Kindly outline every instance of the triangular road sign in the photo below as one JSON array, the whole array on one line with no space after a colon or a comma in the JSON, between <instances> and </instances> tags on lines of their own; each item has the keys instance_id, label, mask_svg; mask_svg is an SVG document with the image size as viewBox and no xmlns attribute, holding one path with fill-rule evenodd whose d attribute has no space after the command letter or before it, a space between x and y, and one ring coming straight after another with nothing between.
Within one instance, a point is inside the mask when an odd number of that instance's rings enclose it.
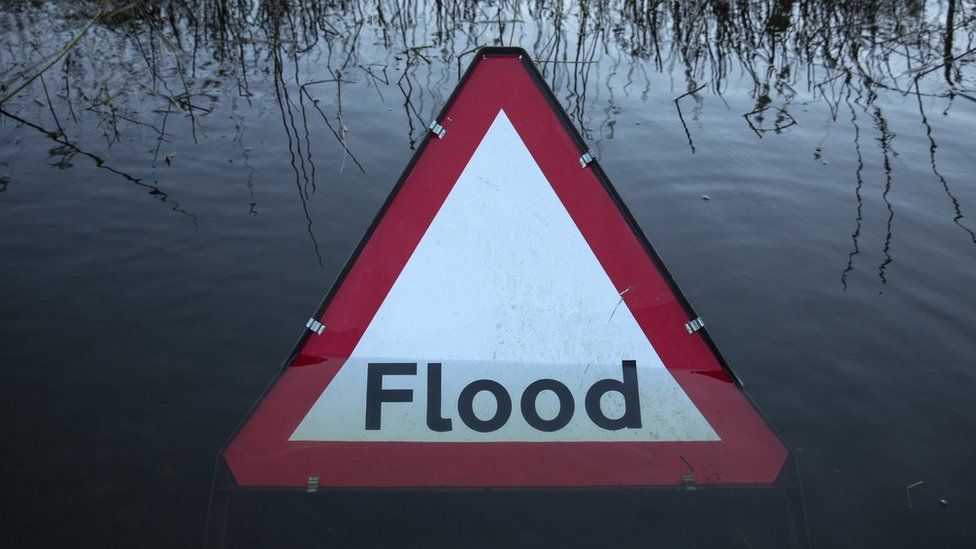
<instances>
[{"instance_id":1,"label":"triangular road sign","mask_svg":"<svg viewBox=\"0 0 976 549\"><path fill-rule=\"evenodd\" d=\"M314 478L322 487L503 487L646 486L774 483L787 457L786 450L732 376L697 318L524 52L497 48L480 52L354 254L280 374L222 453L238 486L305 487Z\"/></svg>"}]
</instances>

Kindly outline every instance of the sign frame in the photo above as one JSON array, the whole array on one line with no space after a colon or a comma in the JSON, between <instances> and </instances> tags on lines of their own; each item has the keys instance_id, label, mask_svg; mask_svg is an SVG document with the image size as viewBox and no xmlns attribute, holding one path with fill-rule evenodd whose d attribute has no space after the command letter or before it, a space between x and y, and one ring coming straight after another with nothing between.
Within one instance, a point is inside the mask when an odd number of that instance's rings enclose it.
<instances>
[{"instance_id":1,"label":"sign frame","mask_svg":"<svg viewBox=\"0 0 976 549\"><path fill-rule=\"evenodd\" d=\"M796 457L746 390L741 379L734 373L704 324L692 327L741 395L786 451L786 457L774 484L719 484L696 486L691 478L682 485L592 486L499 486L427 487L401 486L379 487L324 487L320 491L317 483L302 487L259 487L238 485L224 458L225 451L299 355L313 331L304 326L297 341L271 380L221 448L217 458L207 532L208 543L221 545L227 521L229 497L235 493L261 491L281 491L310 494L349 491L393 492L408 491L519 491L534 490L557 491L632 489L643 490L736 490L740 489L783 490L788 507L793 546L807 546L805 513ZM482 60L492 57L517 57L525 70L575 145L582 161L592 172L651 261L688 318L699 322L700 318L617 191L526 51L518 47L486 47L479 49L440 110L432 126L444 118L464 88L464 84ZM427 132L314 313L313 319L320 319L330 304L419 160L433 140L438 139L439 127Z\"/></svg>"}]
</instances>

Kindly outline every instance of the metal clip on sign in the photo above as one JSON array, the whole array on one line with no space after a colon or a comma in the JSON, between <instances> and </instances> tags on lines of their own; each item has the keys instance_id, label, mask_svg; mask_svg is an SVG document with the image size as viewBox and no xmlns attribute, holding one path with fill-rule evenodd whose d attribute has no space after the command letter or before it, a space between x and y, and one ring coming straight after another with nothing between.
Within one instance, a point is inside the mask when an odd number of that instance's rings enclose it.
<instances>
[{"instance_id":1,"label":"metal clip on sign","mask_svg":"<svg viewBox=\"0 0 976 549\"><path fill-rule=\"evenodd\" d=\"M313 318L310 318L306 324L306 328L318 335L322 335L325 329L324 325Z\"/></svg>"},{"instance_id":2,"label":"metal clip on sign","mask_svg":"<svg viewBox=\"0 0 976 549\"><path fill-rule=\"evenodd\" d=\"M320 480L319 476L313 475L308 477L306 488L306 493L314 493L318 492Z\"/></svg>"},{"instance_id":3,"label":"metal clip on sign","mask_svg":"<svg viewBox=\"0 0 976 549\"><path fill-rule=\"evenodd\" d=\"M591 150L587 150L579 159L580 166L585 168L589 163L596 159L596 153Z\"/></svg>"},{"instance_id":4,"label":"metal clip on sign","mask_svg":"<svg viewBox=\"0 0 976 549\"><path fill-rule=\"evenodd\" d=\"M429 128L439 139L443 139L446 134L446 130L435 120L430 123Z\"/></svg>"}]
</instances>

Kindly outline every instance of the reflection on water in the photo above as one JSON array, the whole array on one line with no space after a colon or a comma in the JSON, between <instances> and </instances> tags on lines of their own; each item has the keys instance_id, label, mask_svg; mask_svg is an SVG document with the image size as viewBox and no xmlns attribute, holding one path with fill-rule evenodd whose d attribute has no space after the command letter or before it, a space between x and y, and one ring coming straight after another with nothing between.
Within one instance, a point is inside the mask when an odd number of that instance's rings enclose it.
<instances>
[{"instance_id":1,"label":"reflection on water","mask_svg":"<svg viewBox=\"0 0 976 549\"><path fill-rule=\"evenodd\" d=\"M973 487L964 480L972 456L973 312L971 273L976 271L976 205L970 135L976 116L976 3L960 0L891 2L686 0L442 2L438 0L355 2L216 1L126 2L20 2L0 6L0 240L6 287L0 290L0 359L10 370L3 398L17 424L1 427L10 447L5 471L29 523L62 510L106 506L112 514L77 518L77 522L144 524L146 507L154 508L170 535L191 543L200 535L211 457L270 377L270 368L296 335L285 319L307 319L480 46L511 45L525 48L687 292L767 414L795 449L807 481L813 539L831 545L956 543L972 537ZM77 469L88 476L37 487L49 472ZM104 455L121 447L141 458L146 470ZM927 481L912 492L914 514L905 516L904 487L923 478ZM131 495L143 481L166 497ZM38 444L48 462L15 449ZM50 343L52 317L67 327ZM54 398L65 406L40 409Z\"/></svg>"},{"instance_id":2,"label":"reflection on water","mask_svg":"<svg viewBox=\"0 0 976 549\"><path fill-rule=\"evenodd\" d=\"M854 129L853 143L857 161L857 166L855 170L856 185L855 188L855 194L857 205L856 214L855 229L851 236L852 242L852 247L851 251L848 255L848 262L841 276L843 286L846 291L847 285L847 274L853 270L853 265L854 257L860 252L858 241L861 231L863 216L863 199L861 194L864 183L862 175L864 168L864 160L861 149L860 140L860 128L857 117L857 112L850 101L850 89L844 99L850 109L851 117L851 123Z\"/></svg>"},{"instance_id":3,"label":"reflection on water","mask_svg":"<svg viewBox=\"0 0 976 549\"><path fill-rule=\"evenodd\" d=\"M888 213L887 218L886 230L883 248L884 259L878 269L878 274L882 283L886 283L885 269L893 261L889 253L892 237L892 229L894 218L894 211L889 196L892 185L892 177L891 156L898 156L891 146L891 142L894 136L889 131L887 124L880 108L875 107L873 111L876 128L881 136L877 139L883 155L884 189L882 193L882 198Z\"/></svg>"},{"instance_id":4,"label":"reflection on water","mask_svg":"<svg viewBox=\"0 0 976 549\"><path fill-rule=\"evenodd\" d=\"M26 127L40 132L59 145L49 148L49 156L52 160L51 166L60 169L67 169L73 166L73 160L78 154L91 159L97 167L113 173L130 183L149 189L148 194L170 206L170 209L186 216L192 223L196 230L198 225L196 216L182 208L178 202L169 198L167 194L159 189L158 182L154 180L152 184L146 183L141 179L114 168L97 155L82 149L76 144L68 140L65 133L60 127L55 131L51 131L4 110L0 109L0 114L16 121ZM6 189L7 180L5 177L3 189Z\"/></svg>"},{"instance_id":5,"label":"reflection on water","mask_svg":"<svg viewBox=\"0 0 976 549\"><path fill-rule=\"evenodd\" d=\"M235 120L236 142L242 144L255 98L272 91L312 249L321 262L314 221L307 205L322 176L309 124L323 123L344 153L340 164L325 168L344 170L348 159L365 174L366 170L347 140L352 129L343 116L343 107L371 87L383 105L400 95L407 141L413 149L475 50L484 45L522 45L533 54L543 74L587 140L599 151L604 140L613 140L620 110L614 95L646 97L658 74L686 92L675 95L676 122L682 126L691 152L696 152L694 133L711 130L702 121L703 96L727 103L725 94L748 92L754 107L742 113L742 132L779 134L799 124L794 111L818 102L826 103L836 124L839 105L855 94L854 104L871 117L882 159L887 230L877 275L883 284L891 261L894 220L891 134L878 94L915 95L931 151L932 170L950 201L953 220L976 244L976 236L966 223L963 205L951 194L951 182L938 171L935 152L938 144L925 115L923 99L931 104L940 99L947 114L954 101L975 101L972 80L973 44L973 9L964 3L765 2L657 2L504 3L382 2L374 3L198 2L126 5L100 12L96 2L72 4L67 14L58 3L40 8L14 2L2 13L9 29L0 45L9 61L2 74L5 90L12 90L36 75L52 53L51 45L78 35L78 20L94 19L93 27L50 69L2 105L7 119L44 133L59 145L51 149L52 165L67 169L79 153L130 182L148 187L151 194L192 220L192 205L180 206L172 192L140 182L151 177L113 169L111 158L83 152L87 142L100 133L110 147L118 141L154 140L153 150L131 169L156 172L162 146L188 135L195 143L220 102ZM853 269L864 205L862 195L864 165L860 143L855 142L857 219L851 256L841 280ZM49 39L39 44L35 37L39 27ZM861 131L855 116L851 121L858 141ZM25 110L33 102L45 108Z\"/></svg>"},{"instance_id":6,"label":"reflection on water","mask_svg":"<svg viewBox=\"0 0 976 549\"><path fill-rule=\"evenodd\" d=\"M915 85L920 117L925 129L926 135L929 141L929 157L931 169L933 173L939 181L946 195L952 204L955 215L953 222L970 235L971 240L976 244L976 233L968 226L960 221L964 218L959 201L952 192L946 179L939 171L936 160L936 151L938 146L934 138L931 127L926 116L919 88L918 82L916 80ZM946 37L947 43L951 43L951 38ZM945 78L950 79L948 71Z\"/></svg>"}]
</instances>

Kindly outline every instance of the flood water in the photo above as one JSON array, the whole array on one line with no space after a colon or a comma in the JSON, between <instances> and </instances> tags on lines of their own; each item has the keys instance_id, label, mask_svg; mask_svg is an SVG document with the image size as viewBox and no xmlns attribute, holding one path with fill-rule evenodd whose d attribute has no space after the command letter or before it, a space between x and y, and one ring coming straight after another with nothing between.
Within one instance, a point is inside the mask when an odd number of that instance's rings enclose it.
<instances>
[{"instance_id":1,"label":"flood water","mask_svg":"<svg viewBox=\"0 0 976 549\"><path fill-rule=\"evenodd\" d=\"M976 159L976 4L970 1L874 3L842 2L396 2L164 2L133 6L96 2L5 2L0 9L0 95L9 95L86 29L62 59L0 106L0 432L4 546L191 546L203 543L214 465L220 448L278 369L412 155L479 45L515 45L528 51L749 392L798 461L812 547L971 546L976 540ZM329 508L327 545L424 544L422 525L382 532L406 506L456 510L452 537L479 543L609 542L648 546L668 517L649 516L614 525L614 536L594 535L615 519L613 492L583 501L579 493L520 495L523 508L546 507L531 519L506 517L501 497L405 495L378 510L369 532L342 526L380 495L355 494L351 505ZM726 536L726 546L766 547L749 532ZM716 545L689 530L681 546ZM296 517L275 518L281 529L296 529Z\"/></svg>"}]
</instances>

